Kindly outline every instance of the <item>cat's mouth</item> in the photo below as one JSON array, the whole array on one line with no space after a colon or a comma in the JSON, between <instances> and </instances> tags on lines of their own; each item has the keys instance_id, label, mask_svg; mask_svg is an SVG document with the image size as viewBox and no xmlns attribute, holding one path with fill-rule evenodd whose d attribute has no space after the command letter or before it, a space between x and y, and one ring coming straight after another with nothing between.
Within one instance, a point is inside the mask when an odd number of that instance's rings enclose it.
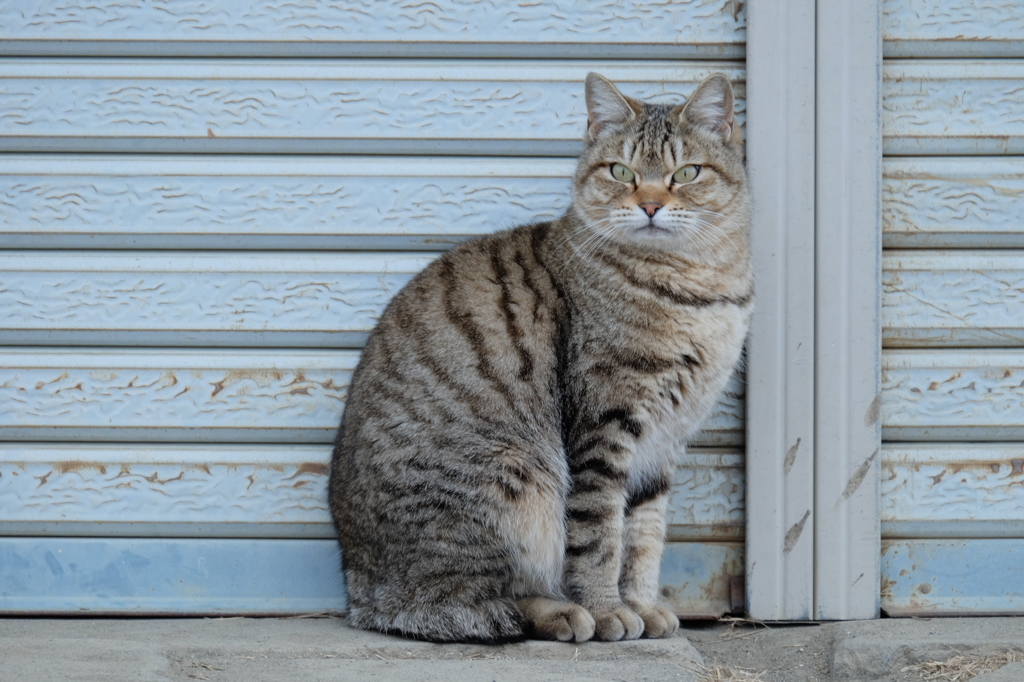
<instances>
[{"instance_id":1,"label":"cat's mouth","mask_svg":"<svg viewBox=\"0 0 1024 682\"><path fill-rule=\"evenodd\" d=\"M656 225L652 221L636 230L637 233L647 236L668 236L672 234L672 230Z\"/></svg>"}]
</instances>

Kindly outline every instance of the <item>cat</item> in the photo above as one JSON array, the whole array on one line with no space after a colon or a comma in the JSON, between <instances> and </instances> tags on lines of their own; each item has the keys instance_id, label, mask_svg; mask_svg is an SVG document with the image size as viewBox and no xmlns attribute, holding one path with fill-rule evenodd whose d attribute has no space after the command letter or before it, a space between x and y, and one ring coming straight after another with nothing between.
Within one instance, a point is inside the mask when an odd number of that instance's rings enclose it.
<instances>
[{"instance_id":1,"label":"cat","mask_svg":"<svg viewBox=\"0 0 1024 682\"><path fill-rule=\"evenodd\" d=\"M753 306L753 279L747 241L750 202L731 84L721 73L709 76L681 106L645 103L626 97L608 80L591 72L585 82L588 121L568 212L557 220L517 227L463 243L432 263L397 294L379 319L354 374L332 458L328 498L341 548L352 626L433 641L507 642L528 637L574 642L669 637L678 629L678 617L658 601L659 572L675 453L695 434L739 362Z\"/></svg>"}]
</instances>

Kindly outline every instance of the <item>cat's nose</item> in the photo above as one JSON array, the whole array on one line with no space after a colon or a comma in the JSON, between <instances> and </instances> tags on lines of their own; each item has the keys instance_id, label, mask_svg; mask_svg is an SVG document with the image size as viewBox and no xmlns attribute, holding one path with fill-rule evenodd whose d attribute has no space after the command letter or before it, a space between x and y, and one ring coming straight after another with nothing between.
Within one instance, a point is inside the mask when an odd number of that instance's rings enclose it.
<instances>
[{"instance_id":1,"label":"cat's nose","mask_svg":"<svg viewBox=\"0 0 1024 682\"><path fill-rule=\"evenodd\" d=\"M658 210L664 205L656 202L645 202L638 205L646 212L649 217L653 217Z\"/></svg>"}]
</instances>

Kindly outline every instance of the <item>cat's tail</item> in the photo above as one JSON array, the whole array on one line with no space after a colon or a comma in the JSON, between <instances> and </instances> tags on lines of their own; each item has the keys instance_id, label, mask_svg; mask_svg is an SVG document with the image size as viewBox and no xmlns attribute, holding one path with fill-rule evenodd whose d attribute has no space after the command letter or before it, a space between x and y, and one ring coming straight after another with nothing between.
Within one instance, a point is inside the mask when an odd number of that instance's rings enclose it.
<instances>
[{"instance_id":1,"label":"cat's tail","mask_svg":"<svg viewBox=\"0 0 1024 682\"><path fill-rule=\"evenodd\" d=\"M349 623L355 627L436 642L506 643L525 639L526 620L522 612L512 599L497 598L473 604L435 604L404 608L390 614L371 607L351 606L348 616Z\"/></svg>"}]
</instances>

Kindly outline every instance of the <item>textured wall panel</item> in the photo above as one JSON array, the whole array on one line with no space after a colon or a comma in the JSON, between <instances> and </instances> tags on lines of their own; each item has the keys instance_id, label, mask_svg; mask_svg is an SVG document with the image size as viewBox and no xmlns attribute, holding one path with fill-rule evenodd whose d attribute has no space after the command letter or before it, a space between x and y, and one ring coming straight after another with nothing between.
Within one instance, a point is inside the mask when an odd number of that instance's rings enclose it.
<instances>
[{"instance_id":1,"label":"textured wall panel","mask_svg":"<svg viewBox=\"0 0 1024 682\"><path fill-rule=\"evenodd\" d=\"M884 441L953 441L1024 440L1024 354L1019 351L978 350L970 352L894 351L882 353L882 396L881 411Z\"/></svg>"},{"instance_id":2,"label":"textured wall panel","mask_svg":"<svg viewBox=\"0 0 1024 682\"><path fill-rule=\"evenodd\" d=\"M990 0L980 3L975 0L885 0L882 5L883 13L882 25L884 40L884 52L887 57L948 57L967 56L990 57L1024 57L1024 6L1017 0Z\"/></svg>"},{"instance_id":3,"label":"textured wall panel","mask_svg":"<svg viewBox=\"0 0 1024 682\"><path fill-rule=\"evenodd\" d=\"M245 441L296 442L330 442L342 412L347 385L358 358L357 351L269 351L265 352L136 350L34 351L5 349L0 370L0 439Z\"/></svg>"},{"instance_id":4,"label":"textured wall panel","mask_svg":"<svg viewBox=\"0 0 1024 682\"><path fill-rule=\"evenodd\" d=\"M981 346L1012 347L1024 345L1024 251L974 251L936 252L888 251L883 258L882 307L883 342L889 347Z\"/></svg>"},{"instance_id":5,"label":"textured wall panel","mask_svg":"<svg viewBox=\"0 0 1024 682\"><path fill-rule=\"evenodd\" d=\"M160 539L52 538L0 538L0 613L128 614L192 614L197 615L306 613L344 610L346 597L337 542L332 540Z\"/></svg>"},{"instance_id":6,"label":"textured wall panel","mask_svg":"<svg viewBox=\"0 0 1024 682\"><path fill-rule=\"evenodd\" d=\"M883 177L882 181L884 246L898 248L1024 248L1024 159L1014 158L947 158L925 159L888 158L883 160Z\"/></svg>"},{"instance_id":7,"label":"textured wall panel","mask_svg":"<svg viewBox=\"0 0 1024 682\"><path fill-rule=\"evenodd\" d=\"M0 151L120 151L231 152L516 154L571 157L579 153L586 120L583 81L588 71L597 71L621 85L627 95L662 102L681 102L705 76L722 70L738 84L740 116L743 110L743 70L730 62L691 63L651 62L633 66L612 62L423 61L268 60L226 61L0 59Z\"/></svg>"},{"instance_id":8,"label":"textured wall panel","mask_svg":"<svg viewBox=\"0 0 1024 682\"><path fill-rule=\"evenodd\" d=\"M883 449L881 488L883 536L909 538L1024 537L1024 511L1021 504L1024 487L1024 444L996 444L944 443L930 445L922 444L890 445Z\"/></svg>"},{"instance_id":9,"label":"textured wall panel","mask_svg":"<svg viewBox=\"0 0 1024 682\"><path fill-rule=\"evenodd\" d=\"M258 444L239 446L10 444L0 447L0 496L10 503L0 508L0 524L8 535L300 538L334 538L325 495L331 448L323 445L266 446ZM679 455L671 500L669 539L674 540L734 540L743 538L743 456L735 451L695 450Z\"/></svg>"},{"instance_id":10,"label":"textured wall panel","mask_svg":"<svg viewBox=\"0 0 1024 682\"><path fill-rule=\"evenodd\" d=\"M743 539L745 529L745 464L743 455L735 452L703 452L699 450L691 450L678 458L674 482L670 495L670 506L668 518L668 536L670 540L716 540Z\"/></svg>"},{"instance_id":11,"label":"textured wall panel","mask_svg":"<svg viewBox=\"0 0 1024 682\"><path fill-rule=\"evenodd\" d=\"M690 543L667 543L662 559L660 596L676 614L684 618L705 618L716 619L726 614L743 608L742 583L744 572L744 547L742 543Z\"/></svg>"},{"instance_id":12,"label":"textured wall panel","mask_svg":"<svg viewBox=\"0 0 1024 682\"><path fill-rule=\"evenodd\" d=\"M883 70L884 76L882 93L883 150L886 154L901 155L1018 154L1024 153L1024 91L1020 85L1024 78L1024 60L961 61L887 60Z\"/></svg>"},{"instance_id":13,"label":"textured wall panel","mask_svg":"<svg viewBox=\"0 0 1024 682\"><path fill-rule=\"evenodd\" d=\"M180 346L185 345L360 347L391 297L436 255L292 253L211 253L169 252L164 256L133 252L91 252L86 256L64 252L0 251L0 317L5 321L0 344L63 344Z\"/></svg>"},{"instance_id":14,"label":"textured wall panel","mask_svg":"<svg viewBox=\"0 0 1024 682\"><path fill-rule=\"evenodd\" d=\"M552 219L562 214L569 203L575 161L564 159L506 159L378 157L306 157L116 156L68 155L52 156L0 155L0 241L12 248L224 248L251 249L390 248L439 250L463 239L528 222Z\"/></svg>"},{"instance_id":15,"label":"textured wall panel","mask_svg":"<svg viewBox=\"0 0 1024 682\"><path fill-rule=\"evenodd\" d=\"M145 614L242 615L338 612L345 609L346 596L340 572L340 553L335 540L8 538L0 538L0 614ZM732 610L731 583L743 573L742 543L675 543L667 545L662 564L661 596L683 617L716 617Z\"/></svg>"},{"instance_id":16,"label":"textured wall panel","mask_svg":"<svg viewBox=\"0 0 1024 682\"><path fill-rule=\"evenodd\" d=\"M214 350L188 351L111 349L97 350L36 350L7 348L0 359L0 440L165 441L331 443L343 409L346 389L359 355L357 351ZM737 445L743 443L743 384L734 378L694 443L704 445Z\"/></svg>"},{"instance_id":17,"label":"textured wall panel","mask_svg":"<svg viewBox=\"0 0 1024 682\"><path fill-rule=\"evenodd\" d=\"M958 615L967 616L1024 614L1024 571L1019 570L1024 560L1024 539L977 539L973 540L882 540L882 607L890 616L911 616Z\"/></svg>"},{"instance_id":18,"label":"textured wall panel","mask_svg":"<svg viewBox=\"0 0 1024 682\"><path fill-rule=\"evenodd\" d=\"M379 56L566 56L627 58L641 56L742 56L745 33L744 2L737 0L695 0L667 3L657 0L582 3L569 0L539 3L466 0L440 0L422 3L397 0L362 0L291 2L223 0L214 3L181 1L162 3L149 0L5 0L0 3L0 54L180 55Z\"/></svg>"},{"instance_id":19,"label":"textured wall panel","mask_svg":"<svg viewBox=\"0 0 1024 682\"><path fill-rule=\"evenodd\" d=\"M322 445L223 445L211 446L8 444L0 447L0 496L9 502L0 510L0 523L8 534L69 536L262 537L334 538L328 514L326 492L330 447Z\"/></svg>"}]
</instances>

